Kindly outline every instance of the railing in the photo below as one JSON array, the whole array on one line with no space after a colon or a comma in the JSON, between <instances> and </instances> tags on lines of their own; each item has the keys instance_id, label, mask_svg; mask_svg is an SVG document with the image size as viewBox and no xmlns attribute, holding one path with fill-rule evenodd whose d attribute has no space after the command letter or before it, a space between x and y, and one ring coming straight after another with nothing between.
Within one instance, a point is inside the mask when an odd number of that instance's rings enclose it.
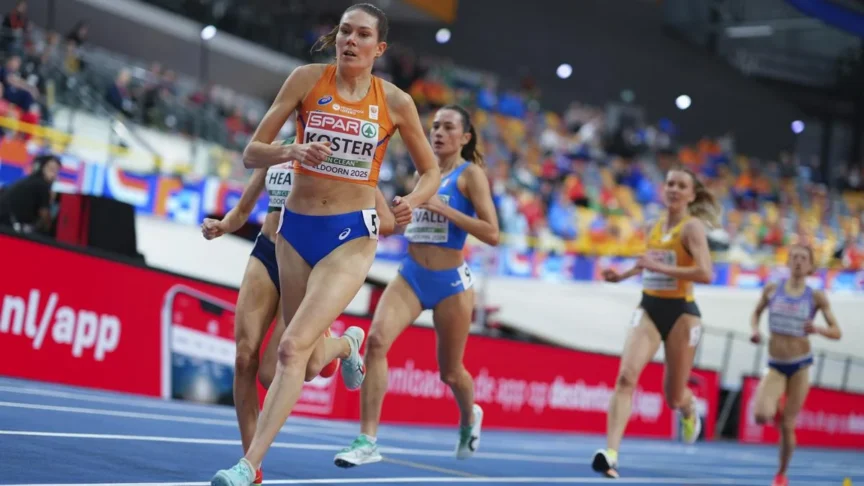
<instances>
[{"instance_id":1,"label":"railing","mask_svg":"<svg viewBox=\"0 0 864 486\"><path fill-rule=\"evenodd\" d=\"M242 150L247 141L241 137L234 137L226 128L223 117L218 114L212 104L200 106L188 101L190 95L202 87L197 80L179 74L173 85L178 95L167 101L157 96L151 111L152 117L146 116L142 109L133 110L128 118L106 103L104 95L117 76L121 69L127 69L131 76L130 86L152 84L158 81L151 76L144 62L102 49L88 46L77 48L75 52L85 67L77 72L71 72L61 64L66 61L65 45L61 42L57 48L59 53L49 60L42 74L51 87L45 90L54 93L53 99L44 102L43 106L53 108L56 102L74 110L87 111L109 119L108 123L117 133L108 144L121 144L123 138L130 138L139 149L151 152L157 160L164 158L164 154L158 154L154 147L136 133L135 125L152 128L162 132L186 137L191 140L214 143L229 149ZM17 54L27 63L28 57L19 34L0 28L0 38L11 38L17 40L4 44L6 50L1 55ZM263 101L235 93L233 100L263 115L267 108ZM46 43L46 32L35 27L28 33L31 44ZM74 117L70 117L68 128L74 126ZM196 143L191 143L191 150L198 148ZM197 156L193 151L188 158L193 159Z\"/></svg>"},{"instance_id":2,"label":"railing","mask_svg":"<svg viewBox=\"0 0 864 486\"><path fill-rule=\"evenodd\" d=\"M110 127L111 138L104 141L109 150L108 164L112 161L117 154L128 153L127 141L134 143L137 149L145 154L152 162L154 170L158 171L161 165L162 158L155 148L138 133L134 124L128 122L122 117L117 115L100 94L102 93L98 88L88 83L82 78L67 74L63 69L54 64L48 64L45 74L48 82L52 83L58 101L71 110L66 121L65 132L71 135L75 135L76 129L75 118L78 111L86 111L105 119ZM117 147L121 150L112 150Z\"/></svg>"},{"instance_id":3,"label":"railing","mask_svg":"<svg viewBox=\"0 0 864 486\"><path fill-rule=\"evenodd\" d=\"M734 388L740 386L742 375L761 375L767 364L766 343L757 345L752 343L748 334L740 332L716 330L707 325L703 334L703 341L698 350L695 359L695 365L718 370L721 374L721 379L725 388ZM823 350L815 350L814 355L815 360L812 370L812 385L832 389L864 393L864 358Z\"/></svg>"},{"instance_id":4,"label":"railing","mask_svg":"<svg viewBox=\"0 0 864 486\"><path fill-rule=\"evenodd\" d=\"M721 386L728 391L720 408L716 425L716 432L719 436L734 413L734 407L741 390L743 376L761 376L766 368L767 360L766 344L753 344L746 333L713 329L706 325L703 334L703 340L698 349L695 359L695 366L717 370L721 376ZM811 382L813 386L857 393L864 393L864 359L851 355L816 349L814 353L815 362L811 370Z\"/></svg>"},{"instance_id":5,"label":"railing","mask_svg":"<svg viewBox=\"0 0 864 486\"><path fill-rule=\"evenodd\" d=\"M161 158L153 146L138 134L135 126L121 117L108 105L98 87L88 82L85 75L69 74L60 64L60 60L54 57L47 56L37 62L36 73L42 78L45 92L34 98L34 102L39 104L43 110L43 124L46 119L53 120L58 103L69 109L65 127L55 125L56 129L30 126L17 120L5 119L0 123L3 127L47 139L62 149L68 146L73 139L77 142L82 140L86 146L104 148L105 159L109 164L119 154L128 154L127 142L132 142L155 170L159 169ZM76 113L82 111L92 113L105 120L108 127L109 138L105 140L93 140L74 136L76 127L75 121ZM34 60L23 47L23 42L19 33L0 26L0 39L5 39L0 57L4 63L12 55L18 55L24 64ZM40 31L31 32L31 41L40 42L45 40Z\"/></svg>"}]
</instances>

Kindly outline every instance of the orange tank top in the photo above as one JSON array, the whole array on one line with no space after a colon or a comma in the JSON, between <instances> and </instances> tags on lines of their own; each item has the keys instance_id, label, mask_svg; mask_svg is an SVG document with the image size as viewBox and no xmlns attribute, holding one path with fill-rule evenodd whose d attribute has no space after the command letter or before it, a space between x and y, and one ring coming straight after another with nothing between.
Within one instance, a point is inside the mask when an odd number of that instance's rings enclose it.
<instances>
[{"instance_id":1,"label":"orange tank top","mask_svg":"<svg viewBox=\"0 0 864 486\"><path fill-rule=\"evenodd\" d=\"M648 236L646 255L653 259L672 266L688 266L693 265L694 259L685 247L681 236L681 232L684 225L691 217L687 216L681 220L677 225L665 231L666 218L661 218L654 226ZM694 301L693 285L691 281L677 279L666 275L644 269L642 277L643 292L648 295L664 298L684 299L688 301Z\"/></svg>"},{"instance_id":2,"label":"orange tank top","mask_svg":"<svg viewBox=\"0 0 864 486\"><path fill-rule=\"evenodd\" d=\"M299 106L296 126L297 134L297 143L330 142L331 156L324 162L314 167L294 162L295 174L303 174L376 187L382 162L391 136L395 129L387 108L386 97L381 79L373 76L370 88L366 96L358 102L347 102L339 96L336 84L336 65L329 65Z\"/></svg>"}]
</instances>

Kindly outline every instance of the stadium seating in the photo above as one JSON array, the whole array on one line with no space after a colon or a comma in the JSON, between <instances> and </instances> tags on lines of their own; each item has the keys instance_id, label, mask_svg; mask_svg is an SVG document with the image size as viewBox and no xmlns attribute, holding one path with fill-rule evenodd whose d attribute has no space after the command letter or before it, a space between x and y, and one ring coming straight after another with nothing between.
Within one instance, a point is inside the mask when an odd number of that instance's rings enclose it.
<instances>
[{"instance_id":1,"label":"stadium seating","mask_svg":"<svg viewBox=\"0 0 864 486\"><path fill-rule=\"evenodd\" d=\"M428 66L404 88L413 96L427 126L436 108L453 101L470 107L479 132L506 244L570 253L603 256L634 256L643 250L644 226L660 212L663 172L678 160L700 175L723 206L722 226L709 235L717 259L742 263L782 263L785 245L799 240L813 245L821 267L864 269L864 194L850 190L840 194L828 191L812 166L780 153L777 161L756 160L734 151L734 139L707 137L695 144L675 147L674 127L662 121L637 128L631 135L641 150L632 156L611 151L605 111L575 103L564 114L542 111L532 93L497 92L493 78L466 78L446 62ZM35 27L16 44L5 46L5 55L23 55L25 73L40 73L42 82L52 85L51 97L43 92L37 103L48 110L35 119L26 107L7 111L3 127L10 129L10 120L48 125L63 131L72 125L69 115L56 125L58 110L71 105L100 117L107 111L130 125L190 139L201 139L227 150L203 171L242 181L246 175L238 156L270 101L242 96L216 86L201 86L195 81L98 48L68 45L62 53L57 33L46 33ZM397 137L393 142L381 177L385 193L394 194L410 190L410 159ZM383 62L377 74L392 79L391 66ZM122 78L121 96L111 87ZM294 129L286 126L286 136Z\"/></svg>"}]
</instances>

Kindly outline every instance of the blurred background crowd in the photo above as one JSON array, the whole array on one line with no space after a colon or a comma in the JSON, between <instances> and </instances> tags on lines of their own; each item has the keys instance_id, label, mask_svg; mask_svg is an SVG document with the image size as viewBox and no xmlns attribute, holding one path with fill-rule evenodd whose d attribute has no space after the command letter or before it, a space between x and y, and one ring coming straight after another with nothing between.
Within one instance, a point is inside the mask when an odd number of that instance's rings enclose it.
<instances>
[{"instance_id":1,"label":"blurred background crowd","mask_svg":"<svg viewBox=\"0 0 864 486\"><path fill-rule=\"evenodd\" d=\"M859 141L846 151L803 150L796 140L812 127L800 120L788 120L789 143L752 154L738 146L742 133L734 127L715 133L692 134L692 129L644 109L637 85L601 103L581 100L578 90L564 103L559 95L550 103L534 72L509 73L509 85L499 85L500 74L460 64L446 56L417 51L407 42L393 42L374 72L412 95L427 126L435 108L451 102L469 107L479 132L506 244L521 248L534 247L562 253L633 256L643 251L644 225L659 212L664 171L679 161L701 176L723 205L722 225L709 235L717 259L747 263L783 261L783 248L794 241L813 244L821 266L864 270L864 158ZM278 86L267 97L243 92L204 75L179 74L154 58L136 58L101 45L91 45L90 36L107 26L83 18L66 31L30 20L29 8L38 0L12 2L3 19L0 116L2 135L36 143L47 143L15 122L52 127L52 108L59 104L117 117L125 123L216 143L235 155L228 169L214 162L209 174L243 181L247 175L236 158L257 126ZM306 2L275 2L285 7L261 16L259 2L150 0L150 4L170 10L221 33L226 32L302 60L327 62L327 54L310 54L309 47L338 21L338 13L314 9ZM412 163L399 139L394 139L382 172L382 187L389 196L410 190ZM604 65L578 64L560 66L555 75L560 79L591 76L602 82ZM676 111L688 110L691 100L684 90L674 102ZM446 44L451 32L445 29L436 31L436 43ZM861 42L856 50L844 51L844 59L861 59ZM281 135L290 136L294 129L289 122ZM860 140L864 125L855 125Z\"/></svg>"}]
</instances>

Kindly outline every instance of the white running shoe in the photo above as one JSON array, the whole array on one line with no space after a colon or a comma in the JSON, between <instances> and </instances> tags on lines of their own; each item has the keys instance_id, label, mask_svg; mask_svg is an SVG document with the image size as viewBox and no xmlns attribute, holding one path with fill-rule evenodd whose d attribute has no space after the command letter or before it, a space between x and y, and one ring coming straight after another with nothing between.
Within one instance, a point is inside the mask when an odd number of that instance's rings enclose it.
<instances>
[{"instance_id":1,"label":"white running shoe","mask_svg":"<svg viewBox=\"0 0 864 486\"><path fill-rule=\"evenodd\" d=\"M366 370L364 361L360 354L360 350L365 337L365 333L360 327L352 326L343 333L343 337L347 338L349 342L351 352L348 358L342 361L341 366L341 373L345 386L350 390L356 390L360 388L365 378Z\"/></svg>"},{"instance_id":2,"label":"white running shoe","mask_svg":"<svg viewBox=\"0 0 864 486\"><path fill-rule=\"evenodd\" d=\"M479 447L483 416L483 410L478 404L473 404L473 425L469 427L460 427L460 436L455 451L457 459L466 459L471 457Z\"/></svg>"},{"instance_id":3,"label":"white running shoe","mask_svg":"<svg viewBox=\"0 0 864 486\"><path fill-rule=\"evenodd\" d=\"M349 468L361 465L379 462L383 459L378 449L377 444L369 441L364 435L359 435L352 443L349 447L345 448L338 452L334 458L334 462L336 466L344 468Z\"/></svg>"},{"instance_id":4,"label":"white running shoe","mask_svg":"<svg viewBox=\"0 0 864 486\"><path fill-rule=\"evenodd\" d=\"M251 486L255 480L256 474L255 470L249 462L243 457L238 463L229 469L217 471L210 481L210 486Z\"/></svg>"}]
</instances>

